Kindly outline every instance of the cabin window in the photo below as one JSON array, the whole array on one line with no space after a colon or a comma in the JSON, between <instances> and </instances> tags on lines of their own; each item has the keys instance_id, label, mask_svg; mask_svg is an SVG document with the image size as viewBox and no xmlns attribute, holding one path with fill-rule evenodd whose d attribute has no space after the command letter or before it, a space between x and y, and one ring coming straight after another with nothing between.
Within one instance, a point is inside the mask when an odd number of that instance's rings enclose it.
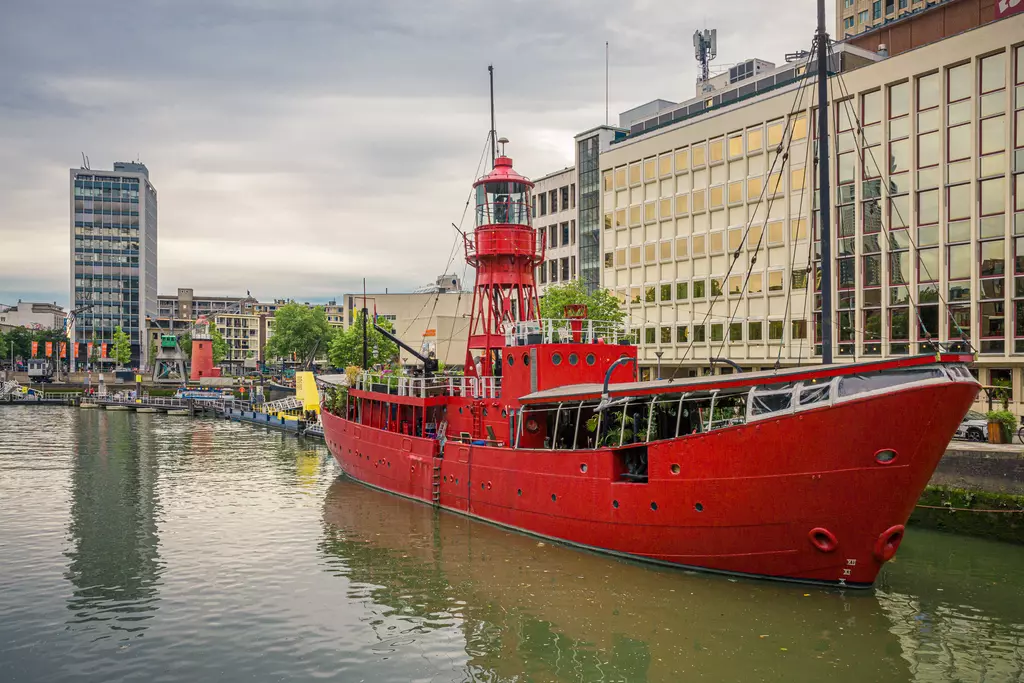
<instances>
[{"instance_id":1,"label":"cabin window","mask_svg":"<svg viewBox=\"0 0 1024 683\"><path fill-rule=\"evenodd\" d=\"M553 365L560 365L562 361L562 357L561 354L556 352L552 354L551 360Z\"/></svg>"},{"instance_id":2,"label":"cabin window","mask_svg":"<svg viewBox=\"0 0 1024 683\"><path fill-rule=\"evenodd\" d=\"M787 385L768 388L755 388L750 393L748 412L748 419L758 419L767 415L777 413L792 412L793 388Z\"/></svg>"},{"instance_id":3,"label":"cabin window","mask_svg":"<svg viewBox=\"0 0 1024 683\"><path fill-rule=\"evenodd\" d=\"M909 383L944 378L945 375L940 367L934 366L933 367L911 368L845 376L840 379L838 393L838 397L849 397L854 395L877 391Z\"/></svg>"},{"instance_id":4,"label":"cabin window","mask_svg":"<svg viewBox=\"0 0 1024 683\"><path fill-rule=\"evenodd\" d=\"M831 383L812 385L801 386L798 397L798 402L799 406L807 406L828 401L830 396L831 388Z\"/></svg>"}]
</instances>

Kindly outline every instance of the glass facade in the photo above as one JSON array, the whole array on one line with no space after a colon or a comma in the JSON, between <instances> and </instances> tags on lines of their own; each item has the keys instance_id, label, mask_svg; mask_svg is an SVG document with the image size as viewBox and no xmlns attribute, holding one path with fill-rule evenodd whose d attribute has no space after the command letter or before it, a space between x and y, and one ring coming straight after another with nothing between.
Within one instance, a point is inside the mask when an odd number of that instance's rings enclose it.
<instances>
[{"instance_id":1,"label":"glass facade","mask_svg":"<svg viewBox=\"0 0 1024 683\"><path fill-rule=\"evenodd\" d=\"M589 293L595 292L601 285L601 249L600 245L601 193L600 182L601 176L599 164L600 148L599 135L594 135L577 141L577 158L579 197L578 205L579 211L578 227L579 235L579 278ZM639 177L639 167L637 163L635 176ZM654 164L650 164L654 175Z\"/></svg>"},{"instance_id":2,"label":"glass facade","mask_svg":"<svg viewBox=\"0 0 1024 683\"><path fill-rule=\"evenodd\" d=\"M72 222L72 300L74 309L90 307L77 315L72 343L78 344L75 366L82 366L93 360L100 366L110 365L113 360L101 358L102 344L107 344L108 356L112 348L114 330L119 326L129 335L132 347L131 368L145 366L148 341L145 326L145 315L155 316L157 309L157 193L143 173L106 172L74 168L71 179L73 209ZM92 358L88 357L88 342L93 344Z\"/></svg>"}]
</instances>

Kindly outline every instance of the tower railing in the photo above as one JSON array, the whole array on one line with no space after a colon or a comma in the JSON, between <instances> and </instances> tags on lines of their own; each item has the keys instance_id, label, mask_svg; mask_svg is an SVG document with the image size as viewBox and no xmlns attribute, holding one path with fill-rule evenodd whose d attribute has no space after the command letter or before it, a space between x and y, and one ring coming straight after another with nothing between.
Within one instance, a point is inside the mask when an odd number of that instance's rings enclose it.
<instances>
[{"instance_id":1,"label":"tower railing","mask_svg":"<svg viewBox=\"0 0 1024 683\"><path fill-rule=\"evenodd\" d=\"M470 265L477 266L481 256L525 256L530 258L533 266L537 266L544 261L546 245L544 240L539 240L536 232L528 226L490 225L478 228L471 234L464 235L465 258ZM510 228L521 228L517 230L510 230Z\"/></svg>"},{"instance_id":2,"label":"tower railing","mask_svg":"<svg viewBox=\"0 0 1024 683\"><path fill-rule=\"evenodd\" d=\"M543 319L536 321L525 321L516 323L515 328L506 334L506 346L521 346L533 344L570 343L606 343L611 344L628 343L635 344L637 340L634 331L625 324L613 321L586 319L579 320L565 319Z\"/></svg>"},{"instance_id":3,"label":"tower railing","mask_svg":"<svg viewBox=\"0 0 1024 683\"><path fill-rule=\"evenodd\" d=\"M477 227L489 225L520 225L529 226L531 222L531 207L527 203L508 200L484 203L478 204L476 208L476 223Z\"/></svg>"}]
</instances>

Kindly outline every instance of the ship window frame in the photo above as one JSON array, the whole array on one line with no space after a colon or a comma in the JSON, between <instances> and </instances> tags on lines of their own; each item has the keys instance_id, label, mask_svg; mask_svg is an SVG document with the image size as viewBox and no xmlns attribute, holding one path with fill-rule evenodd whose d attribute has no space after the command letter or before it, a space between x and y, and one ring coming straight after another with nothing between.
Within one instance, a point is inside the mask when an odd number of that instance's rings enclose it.
<instances>
[{"instance_id":1,"label":"ship window frame","mask_svg":"<svg viewBox=\"0 0 1024 683\"><path fill-rule=\"evenodd\" d=\"M795 411L796 399L799 383L780 385L756 386L752 387L747 397L746 419L748 423L794 413ZM770 399L785 396L789 398L782 407L775 407L761 399Z\"/></svg>"},{"instance_id":2,"label":"ship window frame","mask_svg":"<svg viewBox=\"0 0 1024 683\"><path fill-rule=\"evenodd\" d=\"M834 400L837 403L890 393L895 390L899 390L952 381L939 364L888 369L865 373L856 373L840 376L836 381L836 396ZM854 382L860 382L860 389L855 388ZM882 379L889 379L890 381L877 381Z\"/></svg>"}]
</instances>

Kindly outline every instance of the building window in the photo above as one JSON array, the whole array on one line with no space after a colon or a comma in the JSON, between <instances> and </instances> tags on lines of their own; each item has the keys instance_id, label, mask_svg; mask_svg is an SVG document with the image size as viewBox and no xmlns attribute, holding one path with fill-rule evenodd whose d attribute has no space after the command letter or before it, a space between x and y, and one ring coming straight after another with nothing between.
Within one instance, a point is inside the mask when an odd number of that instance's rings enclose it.
<instances>
[{"instance_id":1,"label":"building window","mask_svg":"<svg viewBox=\"0 0 1024 683\"><path fill-rule=\"evenodd\" d=\"M872 5L872 18L877 20L881 18L882 15L881 0L875 0Z\"/></svg>"},{"instance_id":2,"label":"building window","mask_svg":"<svg viewBox=\"0 0 1024 683\"><path fill-rule=\"evenodd\" d=\"M563 222L561 225L561 245L565 246L570 244L570 224L567 222Z\"/></svg>"},{"instance_id":3,"label":"building window","mask_svg":"<svg viewBox=\"0 0 1024 683\"><path fill-rule=\"evenodd\" d=\"M869 23L869 11L865 10L858 13L858 21L861 25Z\"/></svg>"}]
</instances>

